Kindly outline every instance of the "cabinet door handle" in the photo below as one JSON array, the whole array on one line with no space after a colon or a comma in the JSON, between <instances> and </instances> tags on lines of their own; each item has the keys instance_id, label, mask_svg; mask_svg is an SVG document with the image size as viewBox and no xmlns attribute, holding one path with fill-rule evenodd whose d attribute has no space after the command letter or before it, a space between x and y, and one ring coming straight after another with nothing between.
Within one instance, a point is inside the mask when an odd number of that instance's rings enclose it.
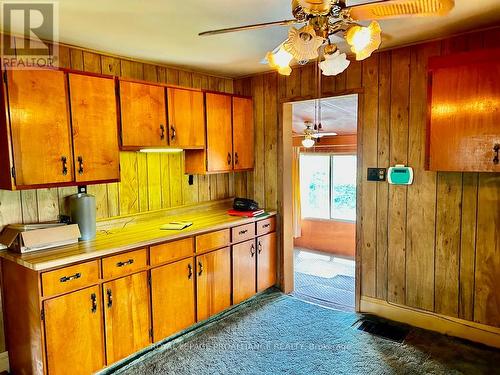
<instances>
[{"instance_id":1,"label":"cabinet door handle","mask_svg":"<svg viewBox=\"0 0 500 375\"><path fill-rule=\"evenodd\" d=\"M258 243L258 251L259 255L261 253L263 249L262 244L259 240Z\"/></svg>"},{"instance_id":2,"label":"cabinet door handle","mask_svg":"<svg viewBox=\"0 0 500 375\"><path fill-rule=\"evenodd\" d=\"M62 173L64 176L67 175L68 171L67 164L67 158L66 156L62 156L61 158L62 166Z\"/></svg>"},{"instance_id":3,"label":"cabinet door handle","mask_svg":"<svg viewBox=\"0 0 500 375\"><path fill-rule=\"evenodd\" d=\"M230 153L228 153L227 160L229 166L231 163L232 158Z\"/></svg>"},{"instance_id":4,"label":"cabinet door handle","mask_svg":"<svg viewBox=\"0 0 500 375\"><path fill-rule=\"evenodd\" d=\"M495 155L493 159L493 162L495 165L499 164L500 160L499 156L500 148L500 144L495 144L493 148Z\"/></svg>"},{"instance_id":5,"label":"cabinet door handle","mask_svg":"<svg viewBox=\"0 0 500 375\"><path fill-rule=\"evenodd\" d=\"M83 158L82 156L78 156L78 159L77 157L79 168L78 167L78 172L81 176L84 173Z\"/></svg>"},{"instance_id":6,"label":"cabinet door handle","mask_svg":"<svg viewBox=\"0 0 500 375\"><path fill-rule=\"evenodd\" d=\"M163 140L165 139L165 128L163 124L160 124L160 139Z\"/></svg>"},{"instance_id":7,"label":"cabinet door handle","mask_svg":"<svg viewBox=\"0 0 500 375\"><path fill-rule=\"evenodd\" d=\"M252 242L250 250L251 254L251 257L254 257L255 253L255 247L253 243Z\"/></svg>"},{"instance_id":8,"label":"cabinet door handle","mask_svg":"<svg viewBox=\"0 0 500 375\"><path fill-rule=\"evenodd\" d=\"M133 258L128 260L123 262L121 261L117 263L116 264L117 267L121 267L133 264L134 262Z\"/></svg>"},{"instance_id":9,"label":"cabinet door handle","mask_svg":"<svg viewBox=\"0 0 500 375\"><path fill-rule=\"evenodd\" d=\"M107 289L106 294L107 292L107 307L110 308L112 307L113 300L112 297L112 291L111 289Z\"/></svg>"},{"instance_id":10,"label":"cabinet door handle","mask_svg":"<svg viewBox=\"0 0 500 375\"><path fill-rule=\"evenodd\" d=\"M263 224L262 227L263 229L268 228L270 227L270 223L266 223L268 224Z\"/></svg>"},{"instance_id":11,"label":"cabinet door handle","mask_svg":"<svg viewBox=\"0 0 500 375\"><path fill-rule=\"evenodd\" d=\"M81 277L81 273L76 273L76 274L69 276L65 276L60 278L60 282L64 282L71 281L77 279Z\"/></svg>"},{"instance_id":12,"label":"cabinet door handle","mask_svg":"<svg viewBox=\"0 0 500 375\"><path fill-rule=\"evenodd\" d=\"M176 130L174 125L171 125L170 129L171 131L171 141L175 140L176 136Z\"/></svg>"},{"instance_id":13,"label":"cabinet door handle","mask_svg":"<svg viewBox=\"0 0 500 375\"><path fill-rule=\"evenodd\" d=\"M91 296L91 311L92 313L96 313L97 309L97 298L95 293L92 293Z\"/></svg>"},{"instance_id":14,"label":"cabinet door handle","mask_svg":"<svg viewBox=\"0 0 500 375\"><path fill-rule=\"evenodd\" d=\"M190 264L188 264L188 279L191 279L193 274L192 269L192 265Z\"/></svg>"},{"instance_id":15,"label":"cabinet door handle","mask_svg":"<svg viewBox=\"0 0 500 375\"><path fill-rule=\"evenodd\" d=\"M198 263L199 268L198 275L199 276L201 276L203 271L203 266L200 260Z\"/></svg>"},{"instance_id":16,"label":"cabinet door handle","mask_svg":"<svg viewBox=\"0 0 500 375\"><path fill-rule=\"evenodd\" d=\"M243 230L239 231L239 235L242 235L248 232L248 230L244 229L246 230Z\"/></svg>"},{"instance_id":17,"label":"cabinet door handle","mask_svg":"<svg viewBox=\"0 0 500 375\"><path fill-rule=\"evenodd\" d=\"M236 151L235 156L235 164L238 164L239 158L238 159L238 154Z\"/></svg>"}]
</instances>

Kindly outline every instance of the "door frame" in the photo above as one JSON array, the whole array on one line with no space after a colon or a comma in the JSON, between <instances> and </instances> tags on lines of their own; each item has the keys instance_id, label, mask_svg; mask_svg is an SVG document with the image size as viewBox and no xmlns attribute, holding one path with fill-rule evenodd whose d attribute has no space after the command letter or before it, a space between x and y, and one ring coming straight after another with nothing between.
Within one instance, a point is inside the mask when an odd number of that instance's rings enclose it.
<instances>
[{"instance_id":1,"label":"door frame","mask_svg":"<svg viewBox=\"0 0 500 375\"><path fill-rule=\"evenodd\" d=\"M292 185L292 128L293 110L292 105L297 102L318 99L317 95L300 97L284 98L279 101L278 142L278 171L282 171L278 175L278 206L280 235L278 239L279 255L278 259L279 271L279 286L284 293L291 293L294 289L294 272L293 229L292 210L293 204ZM355 261L355 311L360 312L361 280L361 240L360 236L361 230L361 207L362 203L361 186L363 175L362 167L363 111L364 90L360 88L333 92L326 92L321 95L321 99L354 94L358 95L357 146L356 209L356 238Z\"/></svg>"}]
</instances>

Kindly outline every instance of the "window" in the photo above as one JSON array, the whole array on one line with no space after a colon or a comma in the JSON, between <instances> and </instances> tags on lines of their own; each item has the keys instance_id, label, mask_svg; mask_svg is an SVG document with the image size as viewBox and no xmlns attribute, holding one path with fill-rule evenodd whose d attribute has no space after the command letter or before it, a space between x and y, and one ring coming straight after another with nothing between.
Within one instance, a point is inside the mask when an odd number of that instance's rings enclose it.
<instances>
[{"instance_id":1,"label":"window","mask_svg":"<svg viewBox=\"0 0 500 375\"><path fill-rule=\"evenodd\" d=\"M348 155L309 154L300 154L301 211L304 218L313 218L330 219L352 221L356 221L356 155Z\"/></svg>"}]
</instances>

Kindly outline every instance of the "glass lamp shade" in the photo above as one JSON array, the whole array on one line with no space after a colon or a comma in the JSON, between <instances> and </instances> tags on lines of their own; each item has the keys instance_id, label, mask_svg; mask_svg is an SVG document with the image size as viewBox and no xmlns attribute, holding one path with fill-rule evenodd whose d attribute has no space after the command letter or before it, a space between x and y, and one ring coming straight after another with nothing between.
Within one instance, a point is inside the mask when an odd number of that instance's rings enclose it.
<instances>
[{"instance_id":1,"label":"glass lamp shade","mask_svg":"<svg viewBox=\"0 0 500 375\"><path fill-rule=\"evenodd\" d=\"M299 29L292 27L290 28L288 38L284 45L285 50L289 52L297 61L307 61L318 57L318 48L323 44L324 38L317 36L313 26L307 25Z\"/></svg>"},{"instance_id":2,"label":"glass lamp shade","mask_svg":"<svg viewBox=\"0 0 500 375\"><path fill-rule=\"evenodd\" d=\"M314 146L315 142L310 136L307 136L303 139L302 144L305 148L310 148Z\"/></svg>"},{"instance_id":3,"label":"glass lamp shade","mask_svg":"<svg viewBox=\"0 0 500 375\"><path fill-rule=\"evenodd\" d=\"M345 37L346 41L351 47L351 51L356 54L356 60L363 60L369 57L381 44L381 28L377 21L372 21L368 27L357 26L353 26L347 30Z\"/></svg>"},{"instance_id":4,"label":"glass lamp shade","mask_svg":"<svg viewBox=\"0 0 500 375\"><path fill-rule=\"evenodd\" d=\"M270 67L277 70L281 74L287 76L291 74L291 69L289 65L293 57L290 53L285 50L282 45L277 52L267 52L266 58Z\"/></svg>"},{"instance_id":5,"label":"glass lamp shade","mask_svg":"<svg viewBox=\"0 0 500 375\"><path fill-rule=\"evenodd\" d=\"M350 62L347 58L345 53L341 53L338 50L331 54L325 54L325 60L319 63L319 65L322 71L323 75L328 76L333 76L342 73L349 66Z\"/></svg>"}]
</instances>

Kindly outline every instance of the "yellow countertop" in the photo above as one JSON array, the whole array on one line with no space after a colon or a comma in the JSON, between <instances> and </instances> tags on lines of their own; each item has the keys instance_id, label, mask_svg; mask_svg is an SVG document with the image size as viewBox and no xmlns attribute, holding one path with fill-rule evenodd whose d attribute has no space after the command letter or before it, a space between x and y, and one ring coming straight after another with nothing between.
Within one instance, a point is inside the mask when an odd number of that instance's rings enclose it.
<instances>
[{"instance_id":1,"label":"yellow countertop","mask_svg":"<svg viewBox=\"0 0 500 375\"><path fill-rule=\"evenodd\" d=\"M31 253L21 254L6 250L0 252L0 257L7 259L35 271L41 271L112 254L182 238L189 237L203 233L232 227L265 219L276 214L273 210L264 216L253 218L245 218L227 215L227 207L223 208L219 207L207 208L202 207L196 212L187 212L182 214L170 215L166 213L163 217L153 216L149 221L147 217L136 223L131 220L127 221L120 227L115 227L107 230L99 229L95 240L81 241L75 244L55 248L48 250L43 250ZM160 226L174 220L191 221L193 225L182 230L161 230Z\"/></svg>"}]
</instances>

